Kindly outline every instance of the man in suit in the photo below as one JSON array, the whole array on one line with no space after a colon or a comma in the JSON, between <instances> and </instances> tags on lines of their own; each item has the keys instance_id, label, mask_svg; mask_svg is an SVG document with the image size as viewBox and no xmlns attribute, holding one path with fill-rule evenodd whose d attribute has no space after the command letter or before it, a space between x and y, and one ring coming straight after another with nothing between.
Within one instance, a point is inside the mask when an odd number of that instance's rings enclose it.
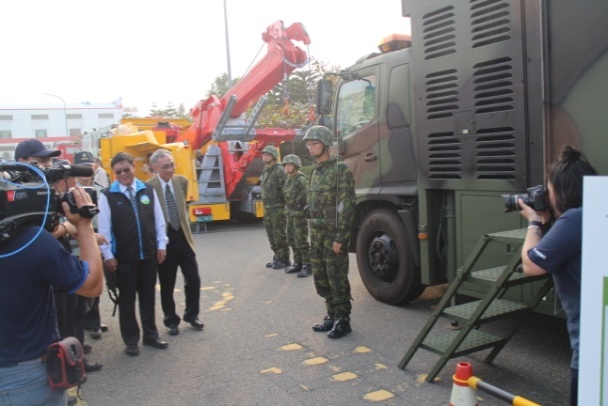
<instances>
[{"instance_id":1,"label":"man in suit","mask_svg":"<svg viewBox=\"0 0 608 406\"><path fill-rule=\"evenodd\" d=\"M117 180L104 190L99 199L98 206L100 211L98 220L99 232L108 242L101 247L106 269L110 272L116 272L120 291L119 316L121 335L126 346L125 352L131 356L139 356L140 329L136 318L135 303L138 296L141 323L143 332L143 344L160 349L167 348L168 343L160 339L155 320L155 290L157 265L165 260L167 240L165 221L158 197L153 189L135 177L134 158L126 153L120 152L111 159L111 167Z\"/></svg>"},{"instance_id":2,"label":"man in suit","mask_svg":"<svg viewBox=\"0 0 608 406\"><path fill-rule=\"evenodd\" d=\"M198 319L200 308L200 287L201 283L196 258L194 245L187 212L186 200L188 185L187 177L175 174L175 163L170 151L159 149L153 153L149 160L151 168L158 175L146 183L154 188L159 198L167 225L167 233L169 240L167 247L167 257L164 263L159 265L158 272L161 291L161 302L164 315L164 323L171 335L179 334L178 326L181 318L177 315L173 295L174 291L178 265L183 273L186 304L183 320L188 323L196 330L202 330L204 325Z\"/></svg>"}]
</instances>

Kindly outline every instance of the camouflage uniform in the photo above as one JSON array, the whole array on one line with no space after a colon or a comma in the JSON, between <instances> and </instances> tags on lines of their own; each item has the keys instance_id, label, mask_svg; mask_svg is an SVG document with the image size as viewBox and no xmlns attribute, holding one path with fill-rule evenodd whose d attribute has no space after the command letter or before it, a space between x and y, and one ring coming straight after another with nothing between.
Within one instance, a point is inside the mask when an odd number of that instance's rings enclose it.
<instances>
[{"instance_id":1,"label":"camouflage uniform","mask_svg":"<svg viewBox=\"0 0 608 406\"><path fill-rule=\"evenodd\" d=\"M286 262L289 262L289 247L287 242L286 231L285 200L283 193L283 188L287 176L282 167L278 162L273 165L264 167L261 177L262 197L264 208L264 222L266 231L270 245L277 259L282 259Z\"/></svg>"},{"instance_id":2,"label":"camouflage uniform","mask_svg":"<svg viewBox=\"0 0 608 406\"><path fill-rule=\"evenodd\" d=\"M283 189L286 202L287 230L287 237L288 243L292 250L294 255L294 262L300 264L310 264L310 246L308 240L308 221L304 214L304 208L306 204L307 196L307 176L298 172L292 175L288 175Z\"/></svg>"},{"instance_id":3,"label":"camouflage uniform","mask_svg":"<svg viewBox=\"0 0 608 406\"><path fill-rule=\"evenodd\" d=\"M356 200L353 175L349 168L338 157L332 156L325 161L316 163L309 184L307 198L310 214L311 252L312 270L317 293L325 299L329 318L337 321L342 320L349 320L351 311L351 299L350 286L348 278L349 261L348 254L348 244L354 217ZM343 244L341 252L337 255L333 252L332 245L334 241Z\"/></svg>"}]
</instances>

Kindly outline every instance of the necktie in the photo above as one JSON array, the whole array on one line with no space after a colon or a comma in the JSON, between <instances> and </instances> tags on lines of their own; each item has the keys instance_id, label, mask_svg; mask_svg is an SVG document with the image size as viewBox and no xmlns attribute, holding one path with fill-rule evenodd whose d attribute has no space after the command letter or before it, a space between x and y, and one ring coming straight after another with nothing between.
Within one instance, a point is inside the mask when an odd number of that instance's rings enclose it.
<instances>
[{"instance_id":1,"label":"necktie","mask_svg":"<svg viewBox=\"0 0 608 406\"><path fill-rule=\"evenodd\" d=\"M137 205L136 203L134 191L132 187L130 186L128 186L126 190L130 201L135 212L137 212Z\"/></svg>"},{"instance_id":2,"label":"necktie","mask_svg":"<svg viewBox=\"0 0 608 406\"><path fill-rule=\"evenodd\" d=\"M170 186L166 183L165 192L165 199L169 217L169 221L172 228L179 231L180 225L179 218L176 203L173 194L171 191Z\"/></svg>"}]
</instances>

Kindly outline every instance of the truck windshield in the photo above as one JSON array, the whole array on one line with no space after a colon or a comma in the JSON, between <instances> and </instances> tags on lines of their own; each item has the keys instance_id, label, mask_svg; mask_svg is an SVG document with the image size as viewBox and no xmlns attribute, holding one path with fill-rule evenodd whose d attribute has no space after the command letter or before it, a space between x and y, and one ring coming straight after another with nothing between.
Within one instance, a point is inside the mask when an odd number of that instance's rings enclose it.
<instances>
[{"instance_id":1,"label":"truck windshield","mask_svg":"<svg viewBox=\"0 0 608 406\"><path fill-rule=\"evenodd\" d=\"M369 76L344 83L340 87L338 95L336 123L336 127L338 136L343 137L368 124L376 115L375 75L369 75Z\"/></svg>"}]
</instances>

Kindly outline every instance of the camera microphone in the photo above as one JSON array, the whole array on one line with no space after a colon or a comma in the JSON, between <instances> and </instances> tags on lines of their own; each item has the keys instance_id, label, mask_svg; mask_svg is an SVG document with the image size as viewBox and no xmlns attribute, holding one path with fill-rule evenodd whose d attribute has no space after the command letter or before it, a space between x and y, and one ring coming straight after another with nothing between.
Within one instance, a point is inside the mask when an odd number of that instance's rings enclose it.
<instances>
[{"instance_id":1,"label":"camera microphone","mask_svg":"<svg viewBox=\"0 0 608 406\"><path fill-rule=\"evenodd\" d=\"M78 177L92 177L94 173L92 166L86 165L63 165L61 166L66 168L66 173L69 173L69 176Z\"/></svg>"}]
</instances>

